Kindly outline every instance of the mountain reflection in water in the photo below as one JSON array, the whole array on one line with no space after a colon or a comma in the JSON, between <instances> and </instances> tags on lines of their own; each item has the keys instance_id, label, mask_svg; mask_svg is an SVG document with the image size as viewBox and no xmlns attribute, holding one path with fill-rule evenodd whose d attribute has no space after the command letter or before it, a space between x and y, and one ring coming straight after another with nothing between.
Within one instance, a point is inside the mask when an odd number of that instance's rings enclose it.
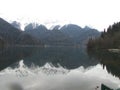
<instances>
[{"instance_id":1,"label":"mountain reflection in water","mask_svg":"<svg viewBox=\"0 0 120 90\"><path fill-rule=\"evenodd\" d=\"M93 59L89 60L89 56L87 55L86 50L82 48L66 47L55 47L43 48L35 47L29 48L31 47L26 48L22 47L21 48L17 47L19 48L9 48L6 50L1 51L0 56L0 62L1 60L0 66L0 70L1 70L11 65L16 63L17 62L22 59L24 60L25 65L30 66L32 65L30 64L39 65L37 66L42 66L48 62L52 63L54 66L58 66L58 64L59 64L64 67L68 69L74 69L80 67L78 66L82 66L86 67L95 65L99 62L98 61Z\"/></svg>"},{"instance_id":2,"label":"mountain reflection in water","mask_svg":"<svg viewBox=\"0 0 120 90\"><path fill-rule=\"evenodd\" d=\"M100 64L86 68L86 69L82 66L81 66L78 68L71 70L66 69L60 66L61 67L55 67L49 64L45 64L44 66L40 67L35 66L31 67L28 68L28 67L21 63L23 61L21 61L19 67L12 69L13 68L8 68L0 72L0 80L3 82L0 82L0 84L1 90L14 90L14 88L16 88L15 90L93 90L97 87L95 86L100 86L102 82L103 83L111 87L112 88L116 88L120 87L119 85L120 81L118 78L114 77L105 70L107 69L103 69L101 65ZM98 90L100 90L99 88Z\"/></svg>"},{"instance_id":3,"label":"mountain reflection in water","mask_svg":"<svg viewBox=\"0 0 120 90\"><path fill-rule=\"evenodd\" d=\"M100 90L100 86L102 82L104 84L112 88L119 88L120 86L120 81L118 77L112 76L114 75L111 69L109 70L108 69L108 64L103 62L103 58L99 59L94 53L95 56L89 53L89 55L93 58L89 58L88 54L87 54L85 49L81 48L61 47L51 47L49 48L11 48L1 51L0 56L1 63L0 64L0 71L1 69L0 76L0 85L0 89L3 90L95 90L96 86L99 86L98 90ZM110 64L110 66L114 68L115 64ZM99 54L99 55L104 56L104 55ZM111 70L111 73L109 73L110 71Z\"/></svg>"}]
</instances>

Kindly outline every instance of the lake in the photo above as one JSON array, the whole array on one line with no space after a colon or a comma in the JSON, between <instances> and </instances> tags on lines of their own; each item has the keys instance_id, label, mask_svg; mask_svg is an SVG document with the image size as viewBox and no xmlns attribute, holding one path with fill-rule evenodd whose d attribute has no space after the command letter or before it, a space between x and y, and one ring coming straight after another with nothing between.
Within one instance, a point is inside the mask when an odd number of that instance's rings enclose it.
<instances>
[{"instance_id":1,"label":"lake","mask_svg":"<svg viewBox=\"0 0 120 90\"><path fill-rule=\"evenodd\" d=\"M0 51L0 90L96 90L96 87L98 87L97 90L101 90L101 84L104 84L113 89L120 88L120 67L119 69L120 64L119 59L120 59L120 55L117 53L110 53L106 52L100 53L87 53L87 51L85 48L69 47L48 47L44 48L36 47L16 47L12 48L2 49Z\"/></svg>"}]
</instances>

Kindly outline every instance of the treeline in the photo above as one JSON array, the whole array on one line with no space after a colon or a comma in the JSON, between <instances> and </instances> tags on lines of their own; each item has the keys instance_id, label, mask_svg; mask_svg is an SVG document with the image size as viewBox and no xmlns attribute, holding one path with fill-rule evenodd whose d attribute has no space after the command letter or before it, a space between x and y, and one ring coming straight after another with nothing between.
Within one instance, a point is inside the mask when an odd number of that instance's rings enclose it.
<instances>
[{"instance_id":1,"label":"treeline","mask_svg":"<svg viewBox=\"0 0 120 90\"><path fill-rule=\"evenodd\" d=\"M120 47L120 22L116 22L118 23L114 23L114 24L109 26L106 30L104 28L104 30L101 34L99 38L95 39L96 38L90 38L87 45L88 50L104 49L113 49L114 48L119 49Z\"/></svg>"}]
</instances>

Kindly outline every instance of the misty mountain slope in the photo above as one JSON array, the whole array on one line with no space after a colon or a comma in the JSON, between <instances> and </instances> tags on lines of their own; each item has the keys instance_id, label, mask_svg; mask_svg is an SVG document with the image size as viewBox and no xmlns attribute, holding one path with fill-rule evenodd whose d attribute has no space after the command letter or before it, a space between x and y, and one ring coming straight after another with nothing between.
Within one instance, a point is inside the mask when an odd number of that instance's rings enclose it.
<instances>
[{"instance_id":1,"label":"misty mountain slope","mask_svg":"<svg viewBox=\"0 0 120 90\"><path fill-rule=\"evenodd\" d=\"M11 44L16 42L17 37L22 33L22 31L14 27L9 23L1 18L0 19L0 36L6 41L8 42L6 43L11 43Z\"/></svg>"},{"instance_id":2,"label":"misty mountain slope","mask_svg":"<svg viewBox=\"0 0 120 90\"><path fill-rule=\"evenodd\" d=\"M14 20L11 24L11 25L20 30L21 30L21 24L19 22L15 21Z\"/></svg>"},{"instance_id":3,"label":"misty mountain slope","mask_svg":"<svg viewBox=\"0 0 120 90\"><path fill-rule=\"evenodd\" d=\"M38 39L26 33L21 33L23 34L20 34L18 38L16 43L19 45L43 45L43 43Z\"/></svg>"},{"instance_id":4,"label":"misty mountain slope","mask_svg":"<svg viewBox=\"0 0 120 90\"><path fill-rule=\"evenodd\" d=\"M83 44L87 44L87 43L89 39L89 38L93 37L91 38L96 38L100 36L100 32L99 32L95 29L84 30L83 28L84 31L78 36L76 40L78 42L76 43Z\"/></svg>"},{"instance_id":5,"label":"misty mountain slope","mask_svg":"<svg viewBox=\"0 0 120 90\"><path fill-rule=\"evenodd\" d=\"M80 33L81 35L82 29L80 26L72 24L67 24L69 25L63 25L65 26L61 27L60 31L61 31L66 34L73 38L73 37L77 37Z\"/></svg>"},{"instance_id":6,"label":"misty mountain slope","mask_svg":"<svg viewBox=\"0 0 120 90\"><path fill-rule=\"evenodd\" d=\"M64 25L63 27L59 27L61 26L59 25L54 26L51 30L47 29L44 25L40 25L35 28L34 29L34 25L30 24L25 27L25 32L29 34L34 37L35 37L39 39L46 44L51 44L58 45L56 44L62 45L60 44L64 45L68 44L67 45L79 44L83 45L87 42L89 38L94 37L99 37L100 33L101 32L99 32L95 29L90 28L86 26L85 28L81 28L80 26L73 24Z\"/></svg>"},{"instance_id":7,"label":"misty mountain slope","mask_svg":"<svg viewBox=\"0 0 120 90\"><path fill-rule=\"evenodd\" d=\"M33 24L28 24L25 28L25 32L39 39L44 39L46 37L43 35L47 35L48 32L49 34L49 32L45 26L44 25L40 25L35 28L34 28Z\"/></svg>"},{"instance_id":8,"label":"misty mountain slope","mask_svg":"<svg viewBox=\"0 0 120 90\"><path fill-rule=\"evenodd\" d=\"M61 32L62 31L56 30L55 29L51 31L50 32L48 37L46 37L46 40L48 40L48 42L52 44L52 43L57 44L72 44L72 41L70 37Z\"/></svg>"},{"instance_id":9,"label":"misty mountain slope","mask_svg":"<svg viewBox=\"0 0 120 90\"><path fill-rule=\"evenodd\" d=\"M0 43L4 45L1 46L12 45L21 44L25 45L23 44L30 44L30 45L34 43L35 45L35 43L38 44L38 41L37 39L29 35L28 35L24 32L17 28L16 28L12 25L6 21L4 19L0 18ZM40 45L41 43L42 42L39 43Z\"/></svg>"},{"instance_id":10,"label":"misty mountain slope","mask_svg":"<svg viewBox=\"0 0 120 90\"><path fill-rule=\"evenodd\" d=\"M69 35L72 39L73 37L73 41L74 40L76 44L86 44L84 43L88 41L88 38L95 37L99 37L100 36L100 32L95 29L90 28L86 26L85 28L82 28L78 26L73 24L68 24L70 25L65 25L60 29L63 33Z\"/></svg>"},{"instance_id":11,"label":"misty mountain slope","mask_svg":"<svg viewBox=\"0 0 120 90\"><path fill-rule=\"evenodd\" d=\"M83 28L80 27L80 26L73 24L66 24L68 25L64 25L64 26L60 28L60 26L58 26L54 27L58 29L59 27L60 29L59 30L63 33L71 38L72 38L72 39L75 44L79 44L82 45L86 44L89 38L94 37L95 38L100 36L100 32L95 29L89 28L91 27L86 26ZM54 28L53 29L54 31Z\"/></svg>"},{"instance_id":12,"label":"misty mountain slope","mask_svg":"<svg viewBox=\"0 0 120 90\"><path fill-rule=\"evenodd\" d=\"M58 44L64 44L62 43L66 44L64 43L70 43L71 41L71 39L66 35L60 31L54 28L54 30L48 30L44 25L40 25L36 28L33 29L33 26L30 31L30 29L28 31L28 29L26 30L26 27L28 28L28 27L30 28L31 26L29 27L29 26L30 25L26 26L25 28L25 32L33 36L34 37L35 37L41 40L43 43L48 44L55 44L53 45Z\"/></svg>"}]
</instances>

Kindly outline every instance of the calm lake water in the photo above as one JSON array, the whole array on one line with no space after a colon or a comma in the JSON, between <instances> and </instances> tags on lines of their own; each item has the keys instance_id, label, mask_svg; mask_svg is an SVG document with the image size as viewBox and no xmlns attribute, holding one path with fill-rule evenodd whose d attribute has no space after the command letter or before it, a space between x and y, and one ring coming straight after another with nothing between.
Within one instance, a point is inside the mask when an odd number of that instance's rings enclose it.
<instances>
[{"instance_id":1,"label":"calm lake water","mask_svg":"<svg viewBox=\"0 0 120 90\"><path fill-rule=\"evenodd\" d=\"M120 64L119 59L120 59L120 55L115 53L107 53L105 52L101 54L99 53L94 53L96 54L90 53L88 54L84 48L64 47L50 47L46 48L32 47L25 48L21 47L22 48L12 48L4 49L0 50L0 90L95 90L96 87L99 87L97 90L100 90L101 87L100 86L102 83L108 86L113 89L120 88L120 67L119 69Z\"/></svg>"}]
</instances>

